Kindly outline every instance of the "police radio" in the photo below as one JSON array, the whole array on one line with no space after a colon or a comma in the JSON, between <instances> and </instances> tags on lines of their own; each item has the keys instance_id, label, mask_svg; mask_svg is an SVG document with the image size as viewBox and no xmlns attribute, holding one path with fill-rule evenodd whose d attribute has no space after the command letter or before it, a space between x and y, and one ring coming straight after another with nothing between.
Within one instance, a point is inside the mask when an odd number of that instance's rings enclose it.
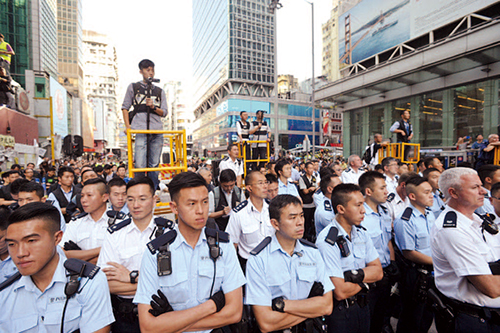
<instances>
[{"instance_id":1,"label":"police radio","mask_svg":"<svg viewBox=\"0 0 500 333\"><path fill-rule=\"evenodd\" d=\"M157 256L157 270L158 276L167 276L172 274L171 252L169 250L169 244L164 245L159 247L159 252Z\"/></svg>"},{"instance_id":2,"label":"police radio","mask_svg":"<svg viewBox=\"0 0 500 333\"><path fill-rule=\"evenodd\" d=\"M347 243L347 242L343 235L339 236L337 240L337 244L340 250L342 258L343 257L348 257L350 254L350 250Z\"/></svg>"}]
</instances>

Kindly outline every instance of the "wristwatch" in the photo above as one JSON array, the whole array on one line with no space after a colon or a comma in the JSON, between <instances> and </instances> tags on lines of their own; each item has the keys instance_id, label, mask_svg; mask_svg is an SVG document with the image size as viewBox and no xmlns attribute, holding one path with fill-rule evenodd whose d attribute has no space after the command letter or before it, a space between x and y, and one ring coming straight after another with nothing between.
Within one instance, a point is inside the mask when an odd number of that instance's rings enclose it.
<instances>
[{"instance_id":1,"label":"wristwatch","mask_svg":"<svg viewBox=\"0 0 500 333\"><path fill-rule=\"evenodd\" d=\"M278 297L272 300L272 310L275 311L279 312L284 313L284 309L285 303L284 304L285 297L281 296L282 297Z\"/></svg>"},{"instance_id":2,"label":"wristwatch","mask_svg":"<svg viewBox=\"0 0 500 333\"><path fill-rule=\"evenodd\" d=\"M130 283L132 284L136 284L137 282L137 278L139 274L140 273L136 270L132 271L131 271L129 275L130 277Z\"/></svg>"}]
</instances>

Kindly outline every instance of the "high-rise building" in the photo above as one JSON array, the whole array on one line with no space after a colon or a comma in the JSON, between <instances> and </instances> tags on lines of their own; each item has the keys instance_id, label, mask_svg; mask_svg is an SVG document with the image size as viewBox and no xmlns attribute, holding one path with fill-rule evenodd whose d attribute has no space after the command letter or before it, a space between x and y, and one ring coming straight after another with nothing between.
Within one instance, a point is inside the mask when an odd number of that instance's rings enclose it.
<instances>
[{"instance_id":1,"label":"high-rise building","mask_svg":"<svg viewBox=\"0 0 500 333\"><path fill-rule=\"evenodd\" d=\"M167 117L163 118L164 120L165 129L172 130L186 130L186 134L188 138L192 136L193 132L194 116L192 110L189 108L187 95L180 81L170 81L165 84L163 88L166 94L168 109L168 113Z\"/></svg>"},{"instance_id":2,"label":"high-rise building","mask_svg":"<svg viewBox=\"0 0 500 333\"><path fill-rule=\"evenodd\" d=\"M105 125L102 131L102 139L107 142L107 147L118 147L119 125L121 121L120 111L117 105L117 94L116 89L118 81L118 76L117 55L115 47L111 44L107 36L93 31L83 30L84 59L84 93L91 105L103 105L98 108L102 114ZM95 103L90 102L97 100L103 100L103 104ZM95 140L102 140L96 137Z\"/></svg>"},{"instance_id":3,"label":"high-rise building","mask_svg":"<svg viewBox=\"0 0 500 333\"><path fill-rule=\"evenodd\" d=\"M322 41L323 45L322 54L322 74L330 81L334 81L340 78L339 65L339 45L338 34L339 0L333 0L333 8L331 11L331 15L327 22L322 25L322 34L323 36Z\"/></svg>"},{"instance_id":4,"label":"high-rise building","mask_svg":"<svg viewBox=\"0 0 500 333\"><path fill-rule=\"evenodd\" d=\"M286 74L288 75L279 75L278 78L278 94L281 96L285 94L286 96L286 94L298 89L298 79L296 78L292 75Z\"/></svg>"},{"instance_id":5,"label":"high-rise building","mask_svg":"<svg viewBox=\"0 0 500 333\"><path fill-rule=\"evenodd\" d=\"M44 71L49 73L51 77L58 78L58 40L57 35L58 31L57 24L57 0L31 0L31 32L30 36L31 44L31 57L32 69L35 71Z\"/></svg>"},{"instance_id":6,"label":"high-rise building","mask_svg":"<svg viewBox=\"0 0 500 333\"><path fill-rule=\"evenodd\" d=\"M29 0L0 0L0 32L5 36L5 41L11 45L16 54L12 56L10 70L12 78L24 86L24 72L26 69L30 69L31 63L30 65L29 14Z\"/></svg>"},{"instance_id":7,"label":"high-rise building","mask_svg":"<svg viewBox=\"0 0 500 333\"><path fill-rule=\"evenodd\" d=\"M57 0L58 58L58 63L59 81L73 96L82 97L83 93L83 55L82 32L82 0Z\"/></svg>"}]
</instances>

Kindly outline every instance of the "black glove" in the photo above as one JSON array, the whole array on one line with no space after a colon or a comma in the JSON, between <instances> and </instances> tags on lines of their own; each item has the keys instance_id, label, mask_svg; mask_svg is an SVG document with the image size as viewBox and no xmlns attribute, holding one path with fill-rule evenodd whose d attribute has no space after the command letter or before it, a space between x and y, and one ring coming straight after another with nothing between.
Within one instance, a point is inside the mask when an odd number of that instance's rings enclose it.
<instances>
[{"instance_id":1,"label":"black glove","mask_svg":"<svg viewBox=\"0 0 500 333\"><path fill-rule=\"evenodd\" d=\"M316 297L317 296L323 296L324 292L324 288L321 282L315 281L311 288L308 298Z\"/></svg>"},{"instance_id":2,"label":"black glove","mask_svg":"<svg viewBox=\"0 0 500 333\"><path fill-rule=\"evenodd\" d=\"M66 251L77 250L81 250L81 248L74 242L70 240L70 241L64 243L64 250Z\"/></svg>"},{"instance_id":3,"label":"black glove","mask_svg":"<svg viewBox=\"0 0 500 333\"><path fill-rule=\"evenodd\" d=\"M217 309L216 312L219 312L225 305L225 296L222 290L222 289L216 293L209 298L215 303Z\"/></svg>"},{"instance_id":4,"label":"black glove","mask_svg":"<svg viewBox=\"0 0 500 333\"><path fill-rule=\"evenodd\" d=\"M389 265L382 270L384 270L384 274L392 281L396 281L400 279L401 275L400 271L395 261L391 261Z\"/></svg>"},{"instance_id":5,"label":"black glove","mask_svg":"<svg viewBox=\"0 0 500 333\"><path fill-rule=\"evenodd\" d=\"M359 270L353 270L345 271L344 274L344 278L345 282L359 283L363 282L364 278L365 275L363 270L361 269L357 269Z\"/></svg>"},{"instance_id":6,"label":"black glove","mask_svg":"<svg viewBox=\"0 0 500 333\"><path fill-rule=\"evenodd\" d=\"M152 309L149 310L149 313L156 317L164 313L165 313L169 312L174 310L173 309L169 303L168 300L161 290L158 290L158 296L154 294L152 295L152 299L150 303Z\"/></svg>"},{"instance_id":7,"label":"black glove","mask_svg":"<svg viewBox=\"0 0 500 333\"><path fill-rule=\"evenodd\" d=\"M500 275L500 260L497 261L489 263L489 266L491 271L493 275Z\"/></svg>"}]
</instances>

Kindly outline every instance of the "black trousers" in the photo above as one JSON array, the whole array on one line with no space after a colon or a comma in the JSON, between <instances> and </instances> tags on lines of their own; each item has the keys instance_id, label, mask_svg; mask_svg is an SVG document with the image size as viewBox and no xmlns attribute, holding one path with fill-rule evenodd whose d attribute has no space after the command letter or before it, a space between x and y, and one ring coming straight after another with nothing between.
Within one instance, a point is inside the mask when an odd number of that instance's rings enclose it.
<instances>
[{"instance_id":1,"label":"black trousers","mask_svg":"<svg viewBox=\"0 0 500 333\"><path fill-rule=\"evenodd\" d=\"M258 148L253 148L253 158L254 160L259 159L266 159L267 157L267 147L256 147ZM263 162L259 162L258 166L265 166L266 162L262 161ZM257 164L256 162L255 164Z\"/></svg>"},{"instance_id":2,"label":"black trousers","mask_svg":"<svg viewBox=\"0 0 500 333\"><path fill-rule=\"evenodd\" d=\"M380 333L385 325L390 325L390 300L391 284L388 278L384 277L381 281L376 282L375 285L370 287L370 291L368 295L371 321L370 322L370 333Z\"/></svg>"},{"instance_id":3,"label":"black trousers","mask_svg":"<svg viewBox=\"0 0 500 333\"><path fill-rule=\"evenodd\" d=\"M250 145L245 141L243 141L243 148L245 152L245 156L246 160L250 160L253 159ZM254 163L247 162L246 164L246 168L247 174L252 168L253 170L253 165ZM243 157L243 152L242 150L242 159Z\"/></svg>"},{"instance_id":4,"label":"black trousers","mask_svg":"<svg viewBox=\"0 0 500 333\"><path fill-rule=\"evenodd\" d=\"M402 308L397 327L397 333L421 333L428 332L432 324L434 316L431 306L425 302L420 302L415 299L416 287L417 287L418 273L417 269L413 267L406 267L401 269L402 277L399 286L402 304Z\"/></svg>"},{"instance_id":5,"label":"black trousers","mask_svg":"<svg viewBox=\"0 0 500 333\"><path fill-rule=\"evenodd\" d=\"M311 208L303 208L304 216L304 228L305 226L304 234L304 238L312 242L315 242L316 235L314 219L315 209L317 208L313 207Z\"/></svg>"},{"instance_id":6,"label":"black trousers","mask_svg":"<svg viewBox=\"0 0 500 333\"><path fill-rule=\"evenodd\" d=\"M345 333L366 332L370 332L370 313L369 306L364 306L362 309L357 303L347 308L345 302L341 302L335 306L331 315L325 317L328 327L328 333Z\"/></svg>"},{"instance_id":7,"label":"black trousers","mask_svg":"<svg viewBox=\"0 0 500 333\"><path fill-rule=\"evenodd\" d=\"M455 312L455 328L454 332L459 333L466 333L470 332L479 333L500 333L500 323L496 322L488 321L478 317L473 316L459 312Z\"/></svg>"}]
</instances>

